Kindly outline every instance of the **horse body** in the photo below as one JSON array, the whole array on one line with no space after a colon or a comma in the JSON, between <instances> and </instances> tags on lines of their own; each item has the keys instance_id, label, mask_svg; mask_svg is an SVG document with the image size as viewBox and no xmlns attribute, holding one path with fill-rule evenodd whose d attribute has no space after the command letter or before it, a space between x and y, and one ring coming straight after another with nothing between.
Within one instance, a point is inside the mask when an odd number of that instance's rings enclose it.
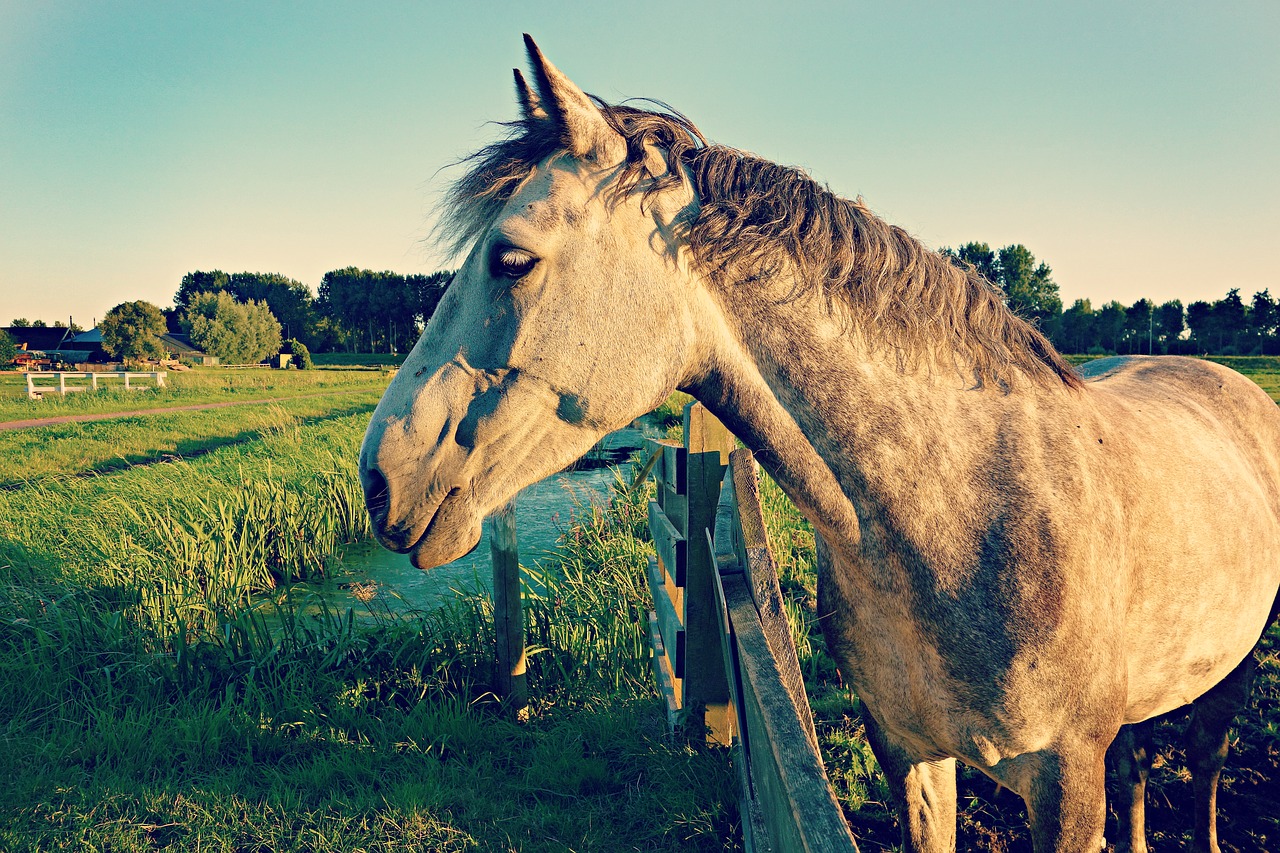
<instances>
[{"instance_id":1,"label":"horse body","mask_svg":"<svg viewBox=\"0 0 1280 853\"><path fill-rule=\"evenodd\" d=\"M470 253L372 419L360 457L369 507L379 539L426 569L466 553L479 539L480 519L519 489L582 455L598 437L655 407L677 386L699 398L745 443L814 525L819 541L819 613L829 648L871 714L868 733L898 801L907 850L946 851L955 845L955 758L979 768L1027 800L1037 851L1097 850L1103 826L1103 757L1120 727L1187 703L1235 677L1264 627L1280 581L1280 413L1256 385L1223 368L1187 359L1107 359L1075 375L1037 332L1010 314L990 286L799 174L727 149L707 148L687 121L590 100L528 43L537 86L516 82L524 113L513 139L484 150L454 190L446 226ZM1132 789L1130 847L1142 851L1139 779ZM1230 719L1219 712L1202 727L1209 744ZM1212 850L1211 788L1204 845Z\"/></svg>"}]
</instances>

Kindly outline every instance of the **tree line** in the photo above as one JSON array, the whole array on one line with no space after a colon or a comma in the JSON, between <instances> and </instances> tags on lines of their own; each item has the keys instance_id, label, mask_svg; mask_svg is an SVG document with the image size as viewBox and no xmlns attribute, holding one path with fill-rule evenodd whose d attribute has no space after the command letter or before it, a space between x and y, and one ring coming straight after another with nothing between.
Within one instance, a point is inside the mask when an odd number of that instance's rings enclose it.
<instances>
[{"instance_id":1,"label":"tree line","mask_svg":"<svg viewBox=\"0 0 1280 853\"><path fill-rule=\"evenodd\" d=\"M174 307L167 312L171 330L178 332L197 295L223 292L241 303L257 302L266 306L282 327L283 338L297 340L314 352L402 352L411 348L441 298L452 273L443 270L429 275L396 273L350 267L325 273L315 296L303 283L276 273L225 273L219 270L190 272L184 276L174 297Z\"/></svg>"},{"instance_id":2,"label":"tree line","mask_svg":"<svg viewBox=\"0 0 1280 853\"><path fill-rule=\"evenodd\" d=\"M1051 269L1020 244L994 250L986 243L971 242L957 249L943 248L940 252L959 266L971 266L1003 291L1007 304L1020 315L1037 324L1060 352L1071 354L1175 354L1280 355L1280 303L1264 289L1245 302L1236 288L1217 301L1195 301L1185 305L1178 299L1157 303L1144 297L1129 305L1113 300L1095 308L1090 299L1078 299L1064 309Z\"/></svg>"},{"instance_id":3,"label":"tree line","mask_svg":"<svg viewBox=\"0 0 1280 853\"><path fill-rule=\"evenodd\" d=\"M349 267L325 273L315 295L307 285L277 273L194 271L183 276L170 308L163 309L139 301L114 307L101 324L107 348L121 357L144 357L158 351L158 345L131 341L170 332L189 334L193 344L226 363L250 363L285 348L298 352L405 352L411 347L435 310L453 274L448 271L411 275ZM1175 354L1280 355L1280 303L1264 289L1245 301L1237 288L1215 301L1154 301L1141 298L1129 306L1114 300L1096 307L1087 299L1078 299L1064 309L1051 268L1020 243L993 250L987 243L969 242L956 249L944 248L939 251L958 266L971 267L1000 289L1011 309L1039 326L1059 351L1072 354ZM17 318L12 326L44 326L43 321Z\"/></svg>"}]
</instances>

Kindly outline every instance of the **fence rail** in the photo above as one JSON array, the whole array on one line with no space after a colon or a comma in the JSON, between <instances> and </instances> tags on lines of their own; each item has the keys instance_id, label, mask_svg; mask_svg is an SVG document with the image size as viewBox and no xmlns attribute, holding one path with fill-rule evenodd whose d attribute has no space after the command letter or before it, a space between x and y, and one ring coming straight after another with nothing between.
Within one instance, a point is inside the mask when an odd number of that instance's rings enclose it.
<instances>
[{"instance_id":1,"label":"fence rail","mask_svg":"<svg viewBox=\"0 0 1280 853\"><path fill-rule=\"evenodd\" d=\"M27 372L26 377L28 398L41 399L45 393L55 393L63 394L95 390L101 387L122 387L129 390L136 390L148 388L165 387L166 372L78 372L51 371L47 372ZM122 379L122 386L104 383L100 386L100 380ZM57 384L45 385L37 385L35 380L56 380ZM149 379L152 383L140 385L131 384L132 380ZM68 384L66 380L88 380L88 384Z\"/></svg>"},{"instance_id":2,"label":"fence rail","mask_svg":"<svg viewBox=\"0 0 1280 853\"><path fill-rule=\"evenodd\" d=\"M655 674L672 726L704 727L710 740L735 747L742 785L744 841L748 851L810 851L856 853L857 847L826 777L772 555L766 539L755 461L749 450L733 449L733 437L698 403L685 407L685 443L651 442L658 498L649 507L650 530L657 555L650 563L649 582L655 605L649 621Z\"/></svg>"},{"instance_id":3,"label":"fence rail","mask_svg":"<svg viewBox=\"0 0 1280 853\"><path fill-rule=\"evenodd\" d=\"M658 492L649 507L649 526L656 554L648 564L648 580L655 607L648 617L654 672L671 727L706 733L708 740L733 747L741 782L744 843L750 853L858 853L858 849L827 779L772 556L766 537L754 458L747 449L734 449L735 439L701 404L691 403L684 411L684 443L649 440L650 457L639 479L653 472ZM519 717L527 701L524 642L513 500L493 514L494 605L497 641L497 690Z\"/></svg>"}]
</instances>

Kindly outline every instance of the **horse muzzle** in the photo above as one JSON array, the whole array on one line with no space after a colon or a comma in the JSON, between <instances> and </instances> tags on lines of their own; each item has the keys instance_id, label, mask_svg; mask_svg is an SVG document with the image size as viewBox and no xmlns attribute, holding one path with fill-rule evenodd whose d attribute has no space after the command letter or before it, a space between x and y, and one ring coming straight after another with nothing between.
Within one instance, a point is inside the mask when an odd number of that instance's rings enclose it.
<instances>
[{"instance_id":1,"label":"horse muzzle","mask_svg":"<svg viewBox=\"0 0 1280 853\"><path fill-rule=\"evenodd\" d=\"M468 491L460 487L444 490L435 497L426 496L405 506L405 500L397 500L387 479L376 466L362 465L361 476L366 505L375 537L387 549L401 553L410 553L413 564L421 569L428 569L459 558L473 551L480 541L482 516Z\"/></svg>"}]
</instances>

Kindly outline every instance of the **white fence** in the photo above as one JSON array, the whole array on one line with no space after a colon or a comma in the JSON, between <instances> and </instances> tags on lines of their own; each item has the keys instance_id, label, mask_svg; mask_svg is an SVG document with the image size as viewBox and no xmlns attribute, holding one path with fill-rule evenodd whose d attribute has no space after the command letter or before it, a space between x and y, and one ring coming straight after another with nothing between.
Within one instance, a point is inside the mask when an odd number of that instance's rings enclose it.
<instances>
[{"instance_id":1,"label":"white fence","mask_svg":"<svg viewBox=\"0 0 1280 853\"><path fill-rule=\"evenodd\" d=\"M41 399L45 393L54 393L64 394L92 390L96 390L100 387L121 387L131 390L164 387L167 372L122 372L30 372L26 374L28 396L32 399ZM56 384L36 384L37 380L56 380ZM122 380L122 386L113 381L109 382L104 380ZM137 385L137 380L149 380ZM74 384L68 384L68 380L72 380Z\"/></svg>"}]
</instances>

